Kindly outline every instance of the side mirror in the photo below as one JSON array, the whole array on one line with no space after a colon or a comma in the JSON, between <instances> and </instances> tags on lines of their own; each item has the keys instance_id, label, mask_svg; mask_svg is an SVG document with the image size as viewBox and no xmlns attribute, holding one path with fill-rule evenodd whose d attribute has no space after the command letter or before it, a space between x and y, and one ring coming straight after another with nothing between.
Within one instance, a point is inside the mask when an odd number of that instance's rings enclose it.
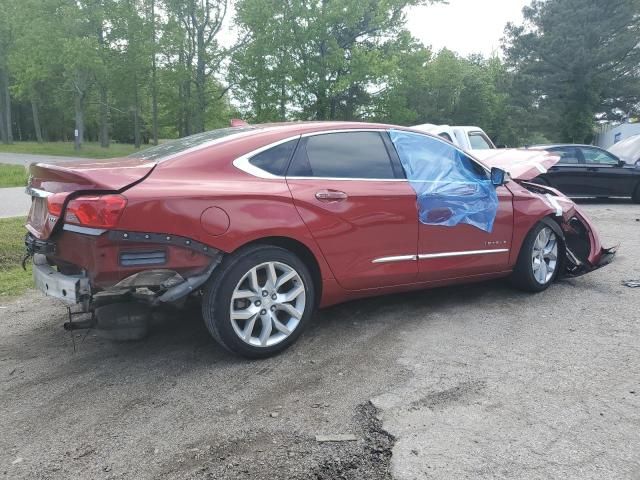
<instances>
[{"instance_id":1,"label":"side mirror","mask_svg":"<svg viewBox=\"0 0 640 480\"><path fill-rule=\"evenodd\" d=\"M509 147L505 144L497 144L496 147L496 149L506 149Z\"/></svg>"},{"instance_id":2,"label":"side mirror","mask_svg":"<svg viewBox=\"0 0 640 480\"><path fill-rule=\"evenodd\" d=\"M492 167L490 177L491 175L491 181L493 185L497 187L500 186L504 185L506 182L506 173L505 171L501 169L496 167Z\"/></svg>"},{"instance_id":3,"label":"side mirror","mask_svg":"<svg viewBox=\"0 0 640 480\"><path fill-rule=\"evenodd\" d=\"M618 167L624 167L626 164L627 163L623 160L619 160L618 163Z\"/></svg>"}]
</instances>

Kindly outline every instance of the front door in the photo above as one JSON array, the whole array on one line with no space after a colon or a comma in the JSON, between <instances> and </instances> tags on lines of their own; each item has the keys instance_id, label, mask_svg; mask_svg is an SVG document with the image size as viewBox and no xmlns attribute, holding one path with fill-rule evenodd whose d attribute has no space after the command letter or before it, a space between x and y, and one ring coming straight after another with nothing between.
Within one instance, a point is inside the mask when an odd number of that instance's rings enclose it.
<instances>
[{"instance_id":1,"label":"front door","mask_svg":"<svg viewBox=\"0 0 640 480\"><path fill-rule=\"evenodd\" d=\"M301 139L287 174L287 182L297 209L317 242L338 283L345 289L357 290L413 283L417 274L416 252L418 237L416 194L404 178L400 166L394 162L382 131L369 130L314 134Z\"/></svg>"},{"instance_id":2,"label":"front door","mask_svg":"<svg viewBox=\"0 0 640 480\"><path fill-rule=\"evenodd\" d=\"M418 259L418 281L436 281L504 271L508 270L513 228L512 195L506 187L493 187L487 169L452 145L434 137L392 130L391 136L407 176L418 195L419 212Z\"/></svg>"}]
</instances>

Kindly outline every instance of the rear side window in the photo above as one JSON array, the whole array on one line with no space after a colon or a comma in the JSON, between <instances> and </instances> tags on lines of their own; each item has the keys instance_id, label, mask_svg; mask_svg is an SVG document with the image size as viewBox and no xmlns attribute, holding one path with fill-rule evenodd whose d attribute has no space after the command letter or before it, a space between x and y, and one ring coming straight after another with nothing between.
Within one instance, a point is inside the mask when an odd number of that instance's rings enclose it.
<instances>
[{"instance_id":1,"label":"rear side window","mask_svg":"<svg viewBox=\"0 0 640 480\"><path fill-rule=\"evenodd\" d=\"M448 133L444 132L443 132L439 134L440 137L445 139L450 142L453 142L451 137Z\"/></svg>"},{"instance_id":2,"label":"rear side window","mask_svg":"<svg viewBox=\"0 0 640 480\"><path fill-rule=\"evenodd\" d=\"M295 150L298 140L299 139L295 139L276 146L257 154L250 158L249 163L274 175L283 176L285 173L290 160Z\"/></svg>"},{"instance_id":3,"label":"rear side window","mask_svg":"<svg viewBox=\"0 0 640 480\"><path fill-rule=\"evenodd\" d=\"M312 136L307 138L305 144L301 142L287 176L343 178L392 179L395 177L391 162L381 135L377 132L348 132L344 133L322 134Z\"/></svg>"}]
</instances>

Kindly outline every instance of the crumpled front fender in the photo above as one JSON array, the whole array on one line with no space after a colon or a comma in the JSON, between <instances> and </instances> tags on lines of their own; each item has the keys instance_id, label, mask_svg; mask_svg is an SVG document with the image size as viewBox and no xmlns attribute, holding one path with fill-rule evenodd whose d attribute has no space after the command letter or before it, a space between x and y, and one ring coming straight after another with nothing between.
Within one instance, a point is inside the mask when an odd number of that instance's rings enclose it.
<instances>
[{"instance_id":1,"label":"crumpled front fender","mask_svg":"<svg viewBox=\"0 0 640 480\"><path fill-rule=\"evenodd\" d=\"M612 262L615 256L617 247L609 248L603 247L597 230L591 221L573 201L554 188L523 181L519 181L516 185L527 190L530 200L535 204L534 208L546 218L550 218L558 224L564 238L566 254L564 275L572 277L580 276L605 266ZM514 195L518 195L517 191L513 191Z\"/></svg>"}]
</instances>

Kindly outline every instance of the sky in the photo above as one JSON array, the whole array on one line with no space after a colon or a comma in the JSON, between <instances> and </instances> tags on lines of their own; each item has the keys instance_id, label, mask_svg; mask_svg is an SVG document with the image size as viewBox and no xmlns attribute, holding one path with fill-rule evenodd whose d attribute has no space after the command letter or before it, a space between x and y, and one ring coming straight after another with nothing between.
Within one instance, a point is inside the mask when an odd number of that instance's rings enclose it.
<instances>
[{"instance_id":1,"label":"sky","mask_svg":"<svg viewBox=\"0 0 640 480\"><path fill-rule=\"evenodd\" d=\"M521 11L524 6L529 4L531 0L448 0L448 4L440 4L418 7L412 7L407 11L408 27L412 34L427 46L431 46L435 52L445 47L464 56L475 53L481 53L489 57L493 52L500 53L500 41L503 36L505 26L509 22L520 23L522 19Z\"/></svg>"}]
</instances>

